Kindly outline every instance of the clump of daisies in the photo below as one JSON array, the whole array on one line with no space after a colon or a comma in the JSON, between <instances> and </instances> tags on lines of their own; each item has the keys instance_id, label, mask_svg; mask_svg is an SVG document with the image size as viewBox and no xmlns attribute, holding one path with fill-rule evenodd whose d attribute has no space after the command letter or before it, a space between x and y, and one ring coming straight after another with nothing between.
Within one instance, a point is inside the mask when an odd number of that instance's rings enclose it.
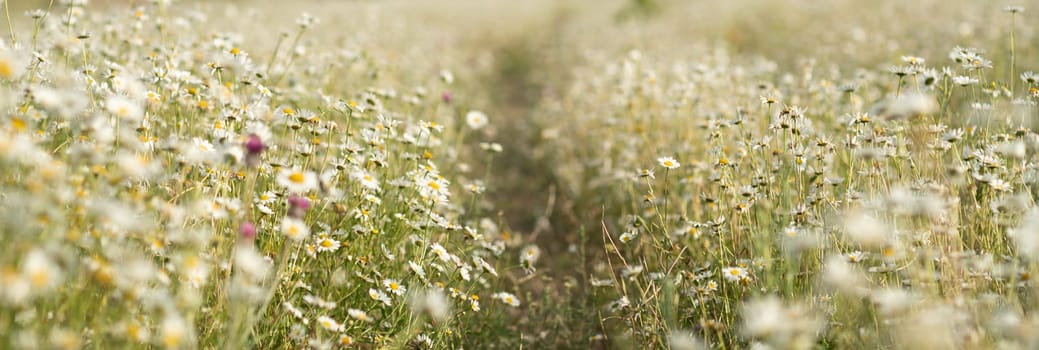
<instances>
[{"instance_id":1,"label":"clump of daisies","mask_svg":"<svg viewBox=\"0 0 1039 350\"><path fill-rule=\"evenodd\" d=\"M458 347L468 341L469 325L503 317L499 311L520 305L518 298L499 291L513 286L498 277L516 257L497 231L479 225L497 213L483 189L496 183L470 169L489 165L499 151L491 117L470 107L481 103L482 96L434 73L432 62L389 71L381 63L395 48L364 48L367 42L351 41L344 50L332 49L317 17L304 13L294 23L285 21L277 47L255 47L248 42L271 28L253 31L250 22L273 13L223 9L243 27L223 33L210 21L221 4L190 9L164 0L97 11L85 1L64 1L48 9L27 12L28 32L12 23L13 32L0 43L0 108L5 116L0 123L0 191L5 199L0 207L4 235L0 247L0 312L17 316L17 323L5 323L0 348L77 347L249 348L261 344L321 348L337 346L400 347L414 339L427 346ZM435 72L456 66L458 81L472 76L460 58L437 62ZM454 91L454 101L428 93L430 89ZM524 268L533 270L537 253L524 255ZM343 85L327 78L350 75ZM418 50L408 59L423 63ZM481 297L502 303L477 303ZM382 74L356 74L360 69Z\"/></svg>"},{"instance_id":2,"label":"clump of daisies","mask_svg":"<svg viewBox=\"0 0 1039 350\"><path fill-rule=\"evenodd\" d=\"M1009 309L1035 310L1035 304L1014 296L1034 293L1036 218L1034 189L1037 137L1033 120L1039 91L1039 75L1021 67L1019 45L1007 53L1006 40L1036 33L1016 26L999 31L962 31L976 47L921 42L916 53L889 52L865 65L857 59L877 30L864 29L847 44L797 51L802 60L767 59L711 46L674 50L635 45L611 50L582 46L587 59L571 71L573 79L563 93L548 95L533 115L542 129L536 153L558 163L549 169L564 193L572 193L569 211L594 213L598 236L585 242L601 254L584 279L611 341L622 347L658 347L700 339L709 347L759 348L868 347L997 347L1004 343L1033 344L1005 331L1032 322L1002 311ZM1005 19L1017 21L1021 8L1007 7ZM896 35L890 42L916 42ZM991 11L990 5L977 5L978 12ZM986 20L972 16L973 28Z\"/></svg>"}]
</instances>

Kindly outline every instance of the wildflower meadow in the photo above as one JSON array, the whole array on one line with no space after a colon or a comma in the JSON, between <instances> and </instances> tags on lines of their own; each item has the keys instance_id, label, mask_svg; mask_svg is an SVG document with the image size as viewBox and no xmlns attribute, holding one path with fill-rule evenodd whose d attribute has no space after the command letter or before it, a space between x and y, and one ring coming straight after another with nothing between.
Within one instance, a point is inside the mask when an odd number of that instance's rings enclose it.
<instances>
[{"instance_id":1,"label":"wildflower meadow","mask_svg":"<svg viewBox=\"0 0 1039 350\"><path fill-rule=\"evenodd\" d=\"M1039 3L1034 1L582 0L477 1L51 0L0 0L0 310L0 349L1036 349L1039 343L1039 60Z\"/></svg>"}]
</instances>

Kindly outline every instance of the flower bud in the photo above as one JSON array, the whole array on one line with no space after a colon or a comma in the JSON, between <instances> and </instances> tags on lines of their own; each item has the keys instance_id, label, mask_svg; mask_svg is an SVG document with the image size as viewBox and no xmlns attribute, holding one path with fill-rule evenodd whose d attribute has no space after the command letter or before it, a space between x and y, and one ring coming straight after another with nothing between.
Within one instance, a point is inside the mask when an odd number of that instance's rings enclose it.
<instances>
[{"instance_id":1,"label":"flower bud","mask_svg":"<svg viewBox=\"0 0 1039 350\"><path fill-rule=\"evenodd\" d=\"M257 228L253 223L249 222L244 222L240 225L239 230L240 238L245 241L251 242L255 239L257 232Z\"/></svg>"},{"instance_id":2,"label":"flower bud","mask_svg":"<svg viewBox=\"0 0 1039 350\"><path fill-rule=\"evenodd\" d=\"M310 202L306 197L293 195L288 198L289 208L288 215L293 218L302 219L305 215L310 206Z\"/></svg>"},{"instance_id":3,"label":"flower bud","mask_svg":"<svg viewBox=\"0 0 1039 350\"><path fill-rule=\"evenodd\" d=\"M249 167L255 168L259 164L261 156L266 147L266 146L260 137L255 134L250 134L244 145L246 152L246 162Z\"/></svg>"}]
</instances>

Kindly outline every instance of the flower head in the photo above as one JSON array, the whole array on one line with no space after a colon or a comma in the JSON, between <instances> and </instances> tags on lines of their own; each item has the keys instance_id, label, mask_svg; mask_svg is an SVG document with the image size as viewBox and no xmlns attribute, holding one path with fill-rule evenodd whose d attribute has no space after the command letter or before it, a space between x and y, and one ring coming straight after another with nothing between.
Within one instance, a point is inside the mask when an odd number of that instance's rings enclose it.
<instances>
[{"instance_id":1,"label":"flower head","mask_svg":"<svg viewBox=\"0 0 1039 350\"><path fill-rule=\"evenodd\" d=\"M659 165L669 170L675 169L680 167L680 163L672 157L659 157L657 160Z\"/></svg>"},{"instance_id":2,"label":"flower head","mask_svg":"<svg viewBox=\"0 0 1039 350\"><path fill-rule=\"evenodd\" d=\"M288 215L293 218L302 219L305 215L310 206L310 201L306 197L295 195L289 196L288 202L289 206Z\"/></svg>"},{"instance_id":3,"label":"flower head","mask_svg":"<svg viewBox=\"0 0 1039 350\"><path fill-rule=\"evenodd\" d=\"M250 134L244 144L244 147L246 151L246 162L250 167L254 168L258 166L263 152L266 148L266 146L261 138L255 134Z\"/></svg>"},{"instance_id":4,"label":"flower head","mask_svg":"<svg viewBox=\"0 0 1039 350\"><path fill-rule=\"evenodd\" d=\"M243 222L239 228L239 234L243 241L251 242L255 239L257 232L257 228L253 223L249 222Z\"/></svg>"},{"instance_id":5,"label":"flower head","mask_svg":"<svg viewBox=\"0 0 1039 350\"><path fill-rule=\"evenodd\" d=\"M296 193L304 193L318 188L319 183L317 175L312 172L304 171L297 169L285 169L280 172L277 178L277 183L289 192Z\"/></svg>"},{"instance_id":6,"label":"flower head","mask_svg":"<svg viewBox=\"0 0 1039 350\"><path fill-rule=\"evenodd\" d=\"M282 220L281 228L284 235L290 239L297 242L302 241L310 235L310 229L303 221L297 218L287 217Z\"/></svg>"},{"instance_id":7,"label":"flower head","mask_svg":"<svg viewBox=\"0 0 1039 350\"><path fill-rule=\"evenodd\" d=\"M723 277L727 280L731 282L737 282L744 283L749 282L750 278L747 269L743 267L727 267L723 269Z\"/></svg>"},{"instance_id":8,"label":"flower head","mask_svg":"<svg viewBox=\"0 0 1039 350\"><path fill-rule=\"evenodd\" d=\"M467 112L466 118L466 122L469 127L475 130L482 128L488 124L488 118L486 114L481 111L474 111Z\"/></svg>"},{"instance_id":9,"label":"flower head","mask_svg":"<svg viewBox=\"0 0 1039 350\"><path fill-rule=\"evenodd\" d=\"M320 325L326 330L334 332L340 332L345 329L344 325L340 324L335 320L330 317L326 316L320 316L317 320Z\"/></svg>"},{"instance_id":10,"label":"flower head","mask_svg":"<svg viewBox=\"0 0 1039 350\"><path fill-rule=\"evenodd\" d=\"M506 292L498 292L493 295L494 298L499 300L503 303L511 306L516 307L520 306L520 302L518 298L514 294Z\"/></svg>"}]
</instances>

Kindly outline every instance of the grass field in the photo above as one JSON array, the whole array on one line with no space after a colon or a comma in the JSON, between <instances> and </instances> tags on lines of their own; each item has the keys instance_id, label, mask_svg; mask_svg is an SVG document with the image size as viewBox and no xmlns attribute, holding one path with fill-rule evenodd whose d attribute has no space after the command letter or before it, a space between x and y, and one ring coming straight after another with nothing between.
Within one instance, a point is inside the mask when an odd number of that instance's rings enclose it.
<instances>
[{"instance_id":1,"label":"grass field","mask_svg":"<svg viewBox=\"0 0 1039 350\"><path fill-rule=\"evenodd\" d=\"M5 1L0 18L0 239L0 349L302 349L1032 349L1038 347L1039 193L1039 45L1038 2L789 0L681 1L677 0L383 1Z\"/></svg>"}]
</instances>

